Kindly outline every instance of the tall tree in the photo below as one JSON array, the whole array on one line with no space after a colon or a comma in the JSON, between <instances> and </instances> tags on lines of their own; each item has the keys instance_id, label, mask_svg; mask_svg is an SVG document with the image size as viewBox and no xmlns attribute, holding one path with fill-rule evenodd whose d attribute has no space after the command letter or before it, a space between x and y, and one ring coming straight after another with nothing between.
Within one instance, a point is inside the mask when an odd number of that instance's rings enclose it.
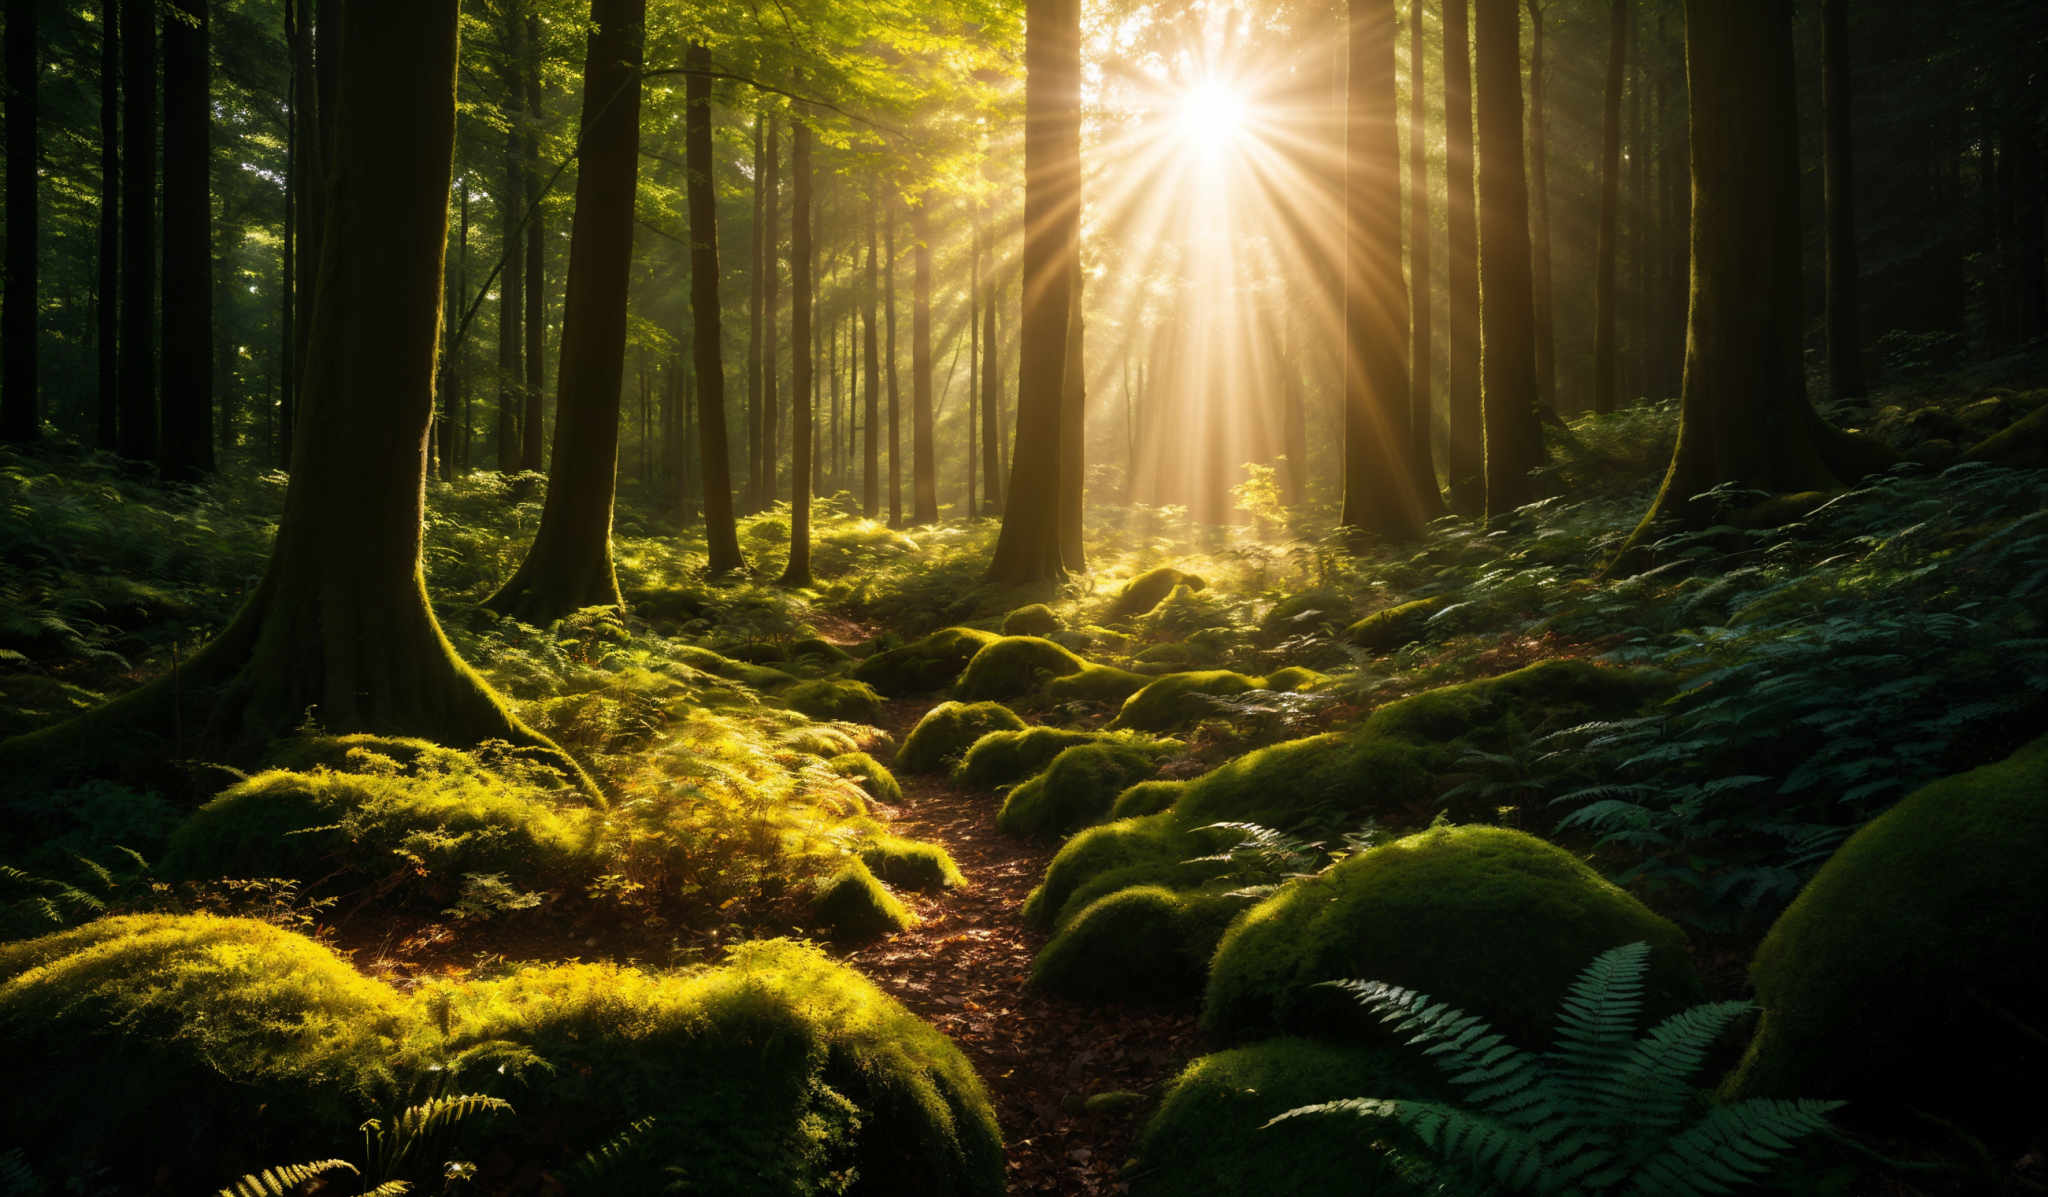
<instances>
[{"instance_id":1,"label":"tall tree","mask_svg":"<svg viewBox=\"0 0 2048 1197\"><path fill-rule=\"evenodd\" d=\"M1538 413L1527 188L1524 160L1518 0L1476 0L1474 26L1478 101L1483 371L1486 454L1486 516L1492 520L1535 498L1536 485L1528 472L1543 462L1544 452Z\"/></svg>"},{"instance_id":2,"label":"tall tree","mask_svg":"<svg viewBox=\"0 0 2048 1197\"><path fill-rule=\"evenodd\" d=\"M1080 109L1080 9L1078 0L1026 0L1023 298L1016 443L1008 502L988 576L994 582L1019 585L1055 580L1066 572L1059 517L1063 446L1063 393L1068 374L1070 307L1077 296L1074 247L1079 243Z\"/></svg>"},{"instance_id":3,"label":"tall tree","mask_svg":"<svg viewBox=\"0 0 2048 1197\"><path fill-rule=\"evenodd\" d=\"M522 389L524 412L521 421L520 469L538 472L545 455L544 378L545 326L544 220L540 205L543 183L540 170L538 139L542 106L541 69L541 22L535 7L527 8L520 69L526 120L519 123L523 182L523 218L525 222L524 317L523 321L525 375Z\"/></svg>"},{"instance_id":4,"label":"tall tree","mask_svg":"<svg viewBox=\"0 0 2048 1197\"><path fill-rule=\"evenodd\" d=\"M1348 351L1344 385L1344 500L1340 523L1346 529L1398 538L1416 535L1423 521L1416 473L1407 460L1409 383L1405 359L1408 299L1401 276L1401 179L1397 126L1395 47L1398 23L1392 0L1350 0L1348 96L1345 147L1344 319Z\"/></svg>"},{"instance_id":5,"label":"tall tree","mask_svg":"<svg viewBox=\"0 0 2048 1197\"><path fill-rule=\"evenodd\" d=\"M1061 446L1058 491L1058 522L1061 558L1068 572L1085 570L1084 512L1086 377L1085 365L1084 276L1082 269L1080 229L1082 171L1079 144L1079 120L1075 120L1071 137L1074 180L1067 202L1072 206L1075 231L1066 248L1069 284L1068 317L1060 417ZM1211 452L1221 451L1221 438L1210 439ZM1211 476L1221 478L1224 466L1217 462Z\"/></svg>"},{"instance_id":6,"label":"tall tree","mask_svg":"<svg viewBox=\"0 0 2048 1197\"><path fill-rule=\"evenodd\" d=\"M519 569L486 604L493 609L542 627L584 606L622 607L612 559L611 537L626 333L626 311L637 173L645 0L592 0L578 143L583 149L576 190L558 369L558 415L545 502L533 545Z\"/></svg>"},{"instance_id":7,"label":"tall tree","mask_svg":"<svg viewBox=\"0 0 2048 1197\"><path fill-rule=\"evenodd\" d=\"M792 137L792 201L790 259L792 278L792 433L791 536L787 562L780 583L792 587L807 587L812 584L810 540L813 442L812 413L814 378L812 331L813 269L811 215L812 132L808 125L798 120Z\"/></svg>"},{"instance_id":8,"label":"tall tree","mask_svg":"<svg viewBox=\"0 0 2048 1197\"><path fill-rule=\"evenodd\" d=\"M930 207L936 197L929 191L911 208L913 275L912 338L912 523L929 524L938 520L934 434L933 370L931 336L931 289L932 285Z\"/></svg>"},{"instance_id":9,"label":"tall tree","mask_svg":"<svg viewBox=\"0 0 2048 1197\"><path fill-rule=\"evenodd\" d=\"M120 107L119 90L122 56L119 22L124 0L101 0L100 111L100 175L97 253L97 391L95 447L114 451L118 444L119 401L120 257L120 197L122 190L119 131ZM286 307L284 372L289 382L290 366L289 275L290 225L286 223Z\"/></svg>"},{"instance_id":10,"label":"tall tree","mask_svg":"<svg viewBox=\"0 0 2048 1197\"><path fill-rule=\"evenodd\" d=\"M877 322L877 303L880 280L879 273L876 201L871 195L867 208L867 261L861 308L864 370L864 403L862 427L863 474L862 496L863 514L871 520L879 511L879 464L880 352Z\"/></svg>"},{"instance_id":11,"label":"tall tree","mask_svg":"<svg viewBox=\"0 0 2048 1197\"><path fill-rule=\"evenodd\" d=\"M1865 389L1860 346L1858 310L1858 256L1856 242L1852 120L1853 78L1849 54L1846 0L1822 0L1823 107L1824 114L1828 368L1833 396L1838 399L1862 395Z\"/></svg>"},{"instance_id":12,"label":"tall tree","mask_svg":"<svg viewBox=\"0 0 2048 1197\"><path fill-rule=\"evenodd\" d=\"M136 463L154 461L157 447L156 348L156 220L155 187L157 140L155 105L157 83L154 5L150 0L124 0L123 19L123 267L120 388L120 417L117 449L121 456Z\"/></svg>"},{"instance_id":13,"label":"tall tree","mask_svg":"<svg viewBox=\"0 0 2048 1197\"><path fill-rule=\"evenodd\" d=\"M1437 484L1433 453L1431 240L1426 123L1426 63L1422 0L1409 0L1410 89L1408 202L1410 267L1409 284L1409 396L1406 414L1406 444L1402 457L1413 475L1414 492L1423 518L1442 514L1443 506Z\"/></svg>"},{"instance_id":14,"label":"tall tree","mask_svg":"<svg viewBox=\"0 0 2048 1197\"><path fill-rule=\"evenodd\" d=\"M748 511L758 510L763 503L763 454L762 425L764 273L768 232L765 226L765 126L768 120L764 112L755 116L752 131L752 176L753 180L751 242L748 264L749 288L749 332L747 354L747 417L748 473L741 506Z\"/></svg>"},{"instance_id":15,"label":"tall tree","mask_svg":"<svg viewBox=\"0 0 2048 1197\"><path fill-rule=\"evenodd\" d=\"M988 267L983 280L982 309L982 365L980 403L982 467L985 509L994 515L1002 513L1004 487L999 420L1001 400L1001 360L998 337L998 289L995 282L992 234L984 234L981 249L989 255Z\"/></svg>"},{"instance_id":16,"label":"tall tree","mask_svg":"<svg viewBox=\"0 0 2048 1197\"><path fill-rule=\"evenodd\" d=\"M883 284L885 331L885 362L889 451L889 523L892 528L903 527L901 451L895 273L896 253L895 230L898 199L892 196L886 206Z\"/></svg>"},{"instance_id":17,"label":"tall tree","mask_svg":"<svg viewBox=\"0 0 2048 1197\"><path fill-rule=\"evenodd\" d=\"M1532 255L1537 382L1539 401L1549 408L1555 408L1555 335L1553 309L1551 224L1548 173L1548 142L1546 117L1543 12L1538 0L1527 0L1532 36L1529 93L1529 146Z\"/></svg>"},{"instance_id":18,"label":"tall tree","mask_svg":"<svg viewBox=\"0 0 2048 1197\"><path fill-rule=\"evenodd\" d=\"M761 261L764 289L762 441L760 503L765 507L778 499L779 435L781 412L779 362L780 280L780 124L771 118L768 126L763 208L764 242Z\"/></svg>"},{"instance_id":19,"label":"tall tree","mask_svg":"<svg viewBox=\"0 0 2048 1197\"><path fill-rule=\"evenodd\" d=\"M40 224L37 191L38 94L36 4L31 0L7 0L4 55L6 76L6 223L4 308L0 308L0 356L4 356L4 373L0 373L0 441L27 442L37 438L40 421L37 392L37 241Z\"/></svg>"},{"instance_id":20,"label":"tall tree","mask_svg":"<svg viewBox=\"0 0 2048 1197\"><path fill-rule=\"evenodd\" d=\"M521 219L525 186L524 147L518 111L523 97L522 64L525 27L515 4L504 8L506 51L505 80L507 100L504 178L498 201L502 244L498 313L498 361L497 466L506 473L522 468L524 447L520 431L524 413L522 373L525 263Z\"/></svg>"},{"instance_id":21,"label":"tall tree","mask_svg":"<svg viewBox=\"0 0 2048 1197\"><path fill-rule=\"evenodd\" d=\"M1474 181L1472 87L1469 0L1444 0L1442 17L1445 73L1446 169L1448 245L1447 368L1448 460L1450 490L1453 505L1462 512L1478 512L1484 501L1483 433L1481 428L1478 251Z\"/></svg>"},{"instance_id":22,"label":"tall tree","mask_svg":"<svg viewBox=\"0 0 2048 1197\"><path fill-rule=\"evenodd\" d=\"M685 148L690 236L691 300L705 522L710 571L716 575L746 568L738 542L731 483L725 412L716 207L712 154L710 54L702 43L693 43L686 51L686 64L693 69L685 76Z\"/></svg>"},{"instance_id":23,"label":"tall tree","mask_svg":"<svg viewBox=\"0 0 2048 1197\"><path fill-rule=\"evenodd\" d=\"M212 471L214 463L212 432L213 403L212 204L209 173L211 104L208 11L206 0L171 0L164 22L163 325L164 338L160 472L169 481L192 481Z\"/></svg>"},{"instance_id":24,"label":"tall tree","mask_svg":"<svg viewBox=\"0 0 2048 1197\"><path fill-rule=\"evenodd\" d=\"M1596 250L1594 383L1593 410L1604 413L1614 410L1616 404L1618 231L1623 89L1625 84L1630 0L1611 0L1609 42L1600 169L1599 233Z\"/></svg>"}]
</instances>

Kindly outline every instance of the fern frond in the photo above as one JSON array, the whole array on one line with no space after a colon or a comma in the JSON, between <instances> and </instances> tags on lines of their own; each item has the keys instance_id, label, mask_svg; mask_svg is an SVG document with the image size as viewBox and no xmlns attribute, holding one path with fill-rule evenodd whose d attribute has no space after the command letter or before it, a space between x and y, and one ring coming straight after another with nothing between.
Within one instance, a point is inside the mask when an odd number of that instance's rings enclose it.
<instances>
[{"instance_id":1,"label":"fern frond","mask_svg":"<svg viewBox=\"0 0 2048 1197\"><path fill-rule=\"evenodd\" d=\"M393 1119L388 1131L372 1122L366 1125L371 1157L380 1175L388 1175L410 1156L420 1145L478 1113L512 1110L510 1104L502 1099L482 1094L461 1094L436 1097L405 1109Z\"/></svg>"},{"instance_id":2,"label":"fern frond","mask_svg":"<svg viewBox=\"0 0 2048 1197\"><path fill-rule=\"evenodd\" d=\"M1658 1155L1643 1164L1633 1177L1628 1192L1643 1194L1698 1194L1727 1192L1767 1173L1770 1164L1791 1149L1798 1140L1828 1130L1827 1114L1844 1104L1835 1101L1751 1099L1716 1107L1690 1128L1669 1140Z\"/></svg>"},{"instance_id":3,"label":"fern frond","mask_svg":"<svg viewBox=\"0 0 2048 1197\"><path fill-rule=\"evenodd\" d=\"M290 1197L294 1189L317 1178L339 1172L360 1175L359 1170L348 1161L336 1159L275 1166L257 1173L247 1174L219 1191L216 1197Z\"/></svg>"},{"instance_id":4,"label":"fern frond","mask_svg":"<svg viewBox=\"0 0 2048 1197\"><path fill-rule=\"evenodd\" d=\"M568 1170L578 1189L589 1189L615 1169L637 1156L644 1147L647 1134L659 1121L655 1116L649 1116L635 1120L613 1137L582 1155Z\"/></svg>"}]
</instances>

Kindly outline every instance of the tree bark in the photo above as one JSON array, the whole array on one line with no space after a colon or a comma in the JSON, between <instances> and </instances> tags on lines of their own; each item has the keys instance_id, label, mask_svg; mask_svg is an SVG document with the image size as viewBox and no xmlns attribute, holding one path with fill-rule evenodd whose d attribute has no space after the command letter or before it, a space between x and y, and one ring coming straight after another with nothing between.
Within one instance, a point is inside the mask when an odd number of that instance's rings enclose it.
<instances>
[{"instance_id":1,"label":"tree bark","mask_svg":"<svg viewBox=\"0 0 2048 1197\"><path fill-rule=\"evenodd\" d=\"M1848 39L1846 0L1822 0L1823 103L1825 118L1824 190L1826 211L1827 331L1829 373L1832 393L1837 400L1861 395L1865 389L1861 359L1858 312L1858 259L1855 237L1852 102L1853 86Z\"/></svg>"},{"instance_id":2,"label":"tree bark","mask_svg":"<svg viewBox=\"0 0 2048 1197\"><path fill-rule=\"evenodd\" d=\"M1552 257L1545 85L1543 13L1537 0L1527 0L1532 32L1532 53L1530 69L1529 124L1530 193L1532 224L1533 307L1535 322L1535 351L1539 402L1554 410L1556 406L1555 332L1553 310Z\"/></svg>"},{"instance_id":3,"label":"tree bark","mask_svg":"<svg viewBox=\"0 0 2048 1197\"><path fill-rule=\"evenodd\" d=\"M980 403L982 468L985 510L991 514L1002 514L1004 502L1004 480L1000 447L1001 357L999 350L998 289L995 282L993 231L984 234L983 249L987 252L988 268L983 281L982 310L982 365Z\"/></svg>"},{"instance_id":4,"label":"tree bark","mask_svg":"<svg viewBox=\"0 0 2048 1197\"><path fill-rule=\"evenodd\" d=\"M1617 272L1622 94L1624 89L1630 0L1611 0L1609 46L1600 173L1601 189L1598 242L1596 248L1594 384L1592 409L1601 413L1612 412L1616 405L1616 378Z\"/></svg>"},{"instance_id":5,"label":"tree bark","mask_svg":"<svg viewBox=\"0 0 2048 1197\"><path fill-rule=\"evenodd\" d=\"M771 119L768 126L763 207L764 242L761 266L764 286L763 346L762 467L759 500L763 507L774 504L779 496L779 482L781 405L779 368L780 272L778 253L780 246L780 124Z\"/></svg>"},{"instance_id":6,"label":"tree bark","mask_svg":"<svg viewBox=\"0 0 2048 1197\"><path fill-rule=\"evenodd\" d=\"M622 607L612 561L610 537L613 513L637 167L645 0L593 0L579 140L583 152L577 184L558 371L558 421L552 448L546 500L533 545L519 570L485 605L536 626L545 626L583 607Z\"/></svg>"},{"instance_id":7,"label":"tree bark","mask_svg":"<svg viewBox=\"0 0 2048 1197\"><path fill-rule=\"evenodd\" d=\"M163 334L164 346L160 473L167 481L192 482L213 471L211 194L209 174L210 66L207 0L171 0L164 26Z\"/></svg>"},{"instance_id":8,"label":"tree bark","mask_svg":"<svg viewBox=\"0 0 2048 1197\"><path fill-rule=\"evenodd\" d=\"M1082 201L1081 191L1080 124L1078 110L1067 134L1073 180L1071 199L1074 231L1067 250L1069 286L1068 323L1060 417L1059 532L1061 558L1068 572L1085 571L1084 516L1086 376L1084 293L1080 232ZM1224 468L1219 464L1213 468L1212 477L1222 478ZM1220 438L1211 440L1212 450L1220 447ZM1077 52L1075 72L1079 72Z\"/></svg>"},{"instance_id":9,"label":"tree bark","mask_svg":"<svg viewBox=\"0 0 2048 1197\"><path fill-rule=\"evenodd\" d=\"M158 443L156 384L156 210L155 206L156 140L156 39L153 4L148 0L124 0L123 81L123 268L120 388L119 455L132 462L154 462Z\"/></svg>"},{"instance_id":10,"label":"tree bark","mask_svg":"<svg viewBox=\"0 0 2048 1197\"><path fill-rule=\"evenodd\" d=\"M521 469L523 454L520 426L524 413L522 386L524 291L524 253L520 218L525 186L517 107L522 90L517 74L525 28L515 12L509 12L507 25L508 55L508 108L505 153L505 174L498 205L502 235L499 316L497 463L503 473Z\"/></svg>"},{"instance_id":11,"label":"tree bark","mask_svg":"<svg viewBox=\"0 0 2048 1197\"><path fill-rule=\"evenodd\" d=\"M704 512L710 571L716 575L746 568L738 542L731 483L725 411L715 185L712 176L711 81L709 51L703 44L692 44L686 52L686 63L697 71L686 76L685 150L690 231L691 297L695 373L697 377Z\"/></svg>"},{"instance_id":12,"label":"tree bark","mask_svg":"<svg viewBox=\"0 0 2048 1197\"><path fill-rule=\"evenodd\" d=\"M787 562L779 584L791 587L807 587L812 584L810 539L813 447L812 408L814 365L812 335L812 282L811 175L812 131L800 120L794 128L791 166L793 186L790 257L792 276L792 483L790 544Z\"/></svg>"},{"instance_id":13,"label":"tree bark","mask_svg":"<svg viewBox=\"0 0 2048 1197\"><path fill-rule=\"evenodd\" d=\"M541 31L538 14L529 7L525 20L523 80L526 119L520 131L521 159L524 186L525 266L523 283L525 372L523 388L524 412L521 423L520 468L525 471L540 471L545 458L546 435L544 397L545 313L544 223L540 207L543 182L539 164L538 133L542 106L540 40Z\"/></svg>"},{"instance_id":14,"label":"tree bark","mask_svg":"<svg viewBox=\"0 0 2048 1197\"><path fill-rule=\"evenodd\" d=\"M764 264L767 260L767 231L764 225L765 115L756 114L752 130L753 180L751 243L748 263L749 285L749 331L747 357L747 424L748 470L742 501L743 510L750 512L759 510L763 502L762 479L763 446L762 427Z\"/></svg>"},{"instance_id":15,"label":"tree bark","mask_svg":"<svg viewBox=\"0 0 2048 1197\"><path fill-rule=\"evenodd\" d=\"M1536 381L1527 187L1524 160L1518 5L1516 0L1475 0L1475 30L1479 116L1479 166L1487 519L1500 518L1536 497L1538 487L1528 472L1544 460Z\"/></svg>"},{"instance_id":16,"label":"tree bark","mask_svg":"<svg viewBox=\"0 0 2048 1197\"><path fill-rule=\"evenodd\" d=\"M1471 58L1468 0L1443 0L1445 86L1447 222L1448 230L1448 359L1447 380L1449 489L1453 506L1462 512L1478 512L1484 504L1484 454L1480 386L1480 319L1474 172Z\"/></svg>"},{"instance_id":17,"label":"tree bark","mask_svg":"<svg viewBox=\"0 0 2048 1197\"><path fill-rule=\"evenodd\" d=\"M7 0L4 56L6 73L6 224L4 309L0 309L0 356L4 356L4 373L0 373L0 440L23 443L38 439L40 422L37 388L37 241L39 229L37 150L38 134L37 37L36 4L31 0Z\"/></svg>"},{"instance_id":18,"label":"tree bark","mask_svg":"<svg viewBox=\"0 0 2048 1197\"><path fill-rule=\"evenodd\" d=\"M97 255L97 356L96 447L110 452L118 447L119 400L120 258L120 197L122 190L119 131L120 104L119 87L122 56L120 29L121 0L102 0L99 11L102 37L100 63L100 176ZM286 228L285 318L284 325L285 412L290 412L289 390L291 327L289 311L291 228L288 217Z\"/></svg>"},{"instance_id":19,"label":"tree bark","mask_svg":"<svg viewBox=\"0 0 2048 1197\"><path fill-rule=\"evenodd\" d=\"M897 200L893 196L887 207L885 222L885 253L883 271L888 436L889 440L889 523L892 528L904 527L902 499L902 455L901 450L895 274L896 253L895 238Z\"/></svg>"},{"instance_id":20,"label":"tree bark","mask_svg":"<svg viewBox=\"0 0 2048 1197\"><path fill-rule=\"evenodd\" d=\"M864 414L862 434L863 460L863 513L870 520L877 516L880 504L879 445L879 421L881 374L879 355L880 351L877 321L877 302L880 283L878 252L876 201L871 197L868 207L866 283L863 294L862 318L865 371L864 382Z\"/></svg>"},{"instance_id":21,"label":"tree bark","mask_svg":"<svg viewBox=\"0 0 2048 1197\"><path fill-rule=\"evenodd\" d=\"M929 192L911 210L913 273L912 347L912 465L913 501L912 524L932 524L938 519L933 418L933 370L931 340L931 266L929 206L933 198Z\"/></svg>"},{"instance_id":22,"label":"tree bark","mask_svg":"<svg viewBox=\"0 0 2048 1197\"><path fill-rule=\"evenodd\" d=\"M1422 0L1410 0L1409 47L1410 52L1409 173L1407 184L1410 265L1409 286L1409 391L1404 459L1413 477L1414 493L1424 520L1444 513L1438 486L1433 455L1433 362L1431 288L1432 259L1426 127L1426 57L1424 48Z\"/></svg>"}]
</instances>

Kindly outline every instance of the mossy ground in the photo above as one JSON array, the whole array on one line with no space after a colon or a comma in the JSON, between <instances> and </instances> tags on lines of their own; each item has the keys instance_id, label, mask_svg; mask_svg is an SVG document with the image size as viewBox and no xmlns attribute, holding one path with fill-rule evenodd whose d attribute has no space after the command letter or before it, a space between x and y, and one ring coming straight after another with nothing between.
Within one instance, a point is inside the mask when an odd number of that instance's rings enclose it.
<instances>
[{"instance_id":1,"label":"mossy ground","mask_svg":"<svg viewBox=\"0 0 2048 1197\"><path fill-rule=\"evenodd\" d=\"M1016 714L1000 704L991 702L971 703L946 702L932 708L921 717L905 740L895 759L895 767L905 774L949 772L978 740L993 732L1022 730L1026 725Z\"/></svg>"},{"instance_id":2,"label":"mossy ground","mask_svg":"<svg viewBox=\"0 0 2048 1197\"><path fill-rule=\"evenodd\" d=\"M1092 742L1098 733L1072 729L1038 726L1014 730L990 732L974 741L952 773L957 784L981 789L991 789L1019 783L1037 773L1068 748Z\"/></svg>"},{"instance_id":3,"label":"mossy ground","mask_svg":"<svg viewBox=\"0 0 2048 1197\"><path fill-rule=\"evenodd\" d=\"M1056 838L1105 818L1122 792L1150 775L1180 745L1132 738L1111 738L1064 748L1043 769L1010 792L997 814L997 827L1012 835Z\"/></svg>"},{"instance_id":4,"label":"mossy ground","mask_svg":"<svg viewBox=\"0 0 2048 1197\"><path fill-rule=\"evenodd\" d=\"M1088 664L1066 648L1050 640L1032 636L1004 636L985 645L969 660L956 685L957 695L968 701L1005 701L1033 695L1052 679L1081 672Z\"/></svg>"}]
</instances>

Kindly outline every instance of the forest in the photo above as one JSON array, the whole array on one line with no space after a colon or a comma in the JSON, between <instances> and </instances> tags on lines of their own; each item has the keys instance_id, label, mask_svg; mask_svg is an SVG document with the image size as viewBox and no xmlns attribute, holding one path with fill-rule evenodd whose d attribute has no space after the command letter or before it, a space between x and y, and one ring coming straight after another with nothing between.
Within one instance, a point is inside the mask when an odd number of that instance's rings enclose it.
<instances>
[{"instance_id":1,"label":"forest","mask_svg":"<svg viewBox=\"0 0 2048 1197\"><path fill-rule=\"evenodd\" d=\"M0 1197L685 1194L878 1197L1769 1193L1935 1197L2048 1191L2048 16L2031 0L1342 0L0 0Z\"/></svg>"}]
</instances>

